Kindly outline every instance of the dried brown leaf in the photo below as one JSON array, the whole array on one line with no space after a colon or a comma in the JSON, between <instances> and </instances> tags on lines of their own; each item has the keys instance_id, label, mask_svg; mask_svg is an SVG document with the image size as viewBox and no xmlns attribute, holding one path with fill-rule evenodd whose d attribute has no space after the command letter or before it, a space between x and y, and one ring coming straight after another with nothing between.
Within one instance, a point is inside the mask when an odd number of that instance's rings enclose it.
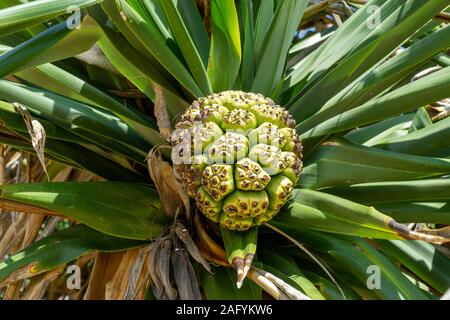
<instances>
[{"instance_id":1,"label":"dried brown leaf","mask_svg":"<svg viewBox=\"0 0 450 320\"><path fill-rule=\"evenodd\" d=\"M261 269L255 268L256 271L267 279L271 282L279 289L291 300L311 300L311 298L310 298L301 292L274 275L266 271Z\"/></svg>"},{"instance_id":2,"label":"dried brown leaf","mask_svg":"<svg viewBox=\"0 0 450 320\"><path fill-rule=\"evenodd\" d=\"M438 229L426 229L420 230L422 233L430 235L442 237L450 240L450 226L446 226Z\"/></svg>"},{"instance_id":3,"label":"dried brown leaf","mask_svg":"<svg viewBox=\"0 0 450 320\"><path fill-rule=\"evenodd\" d=\"M155 98L154 113L157 120L157 124L161 135L166 141L170 141L172 130L170 115L168 111L162 88L156 84L155 89Z\"/></svg>"},{"instance_id":4,"label":"dried brown leaf","mask_svg":"<svg viewBox=\"0 0 450 320\"><path fill-rule=\"evenodd\" d=\"M140 255L141 248L136 248L127 250L124 254L118 267L115 271L114 276L106 283L105 300L122 300L126 297L128 290L130 282L137 281L137 276L135 281L135 275L132 269L135 263L136 259Z\"/></svg>"},{"instance_id":5,"label":"dried brown leaf","mask_svg":"<svg viewBox=\"0 0 450 320\"><path fill-rule=\"evenodd\" d=\"M156 187L166 214L173 219L180 213L184 211L188 219L190 218L190 201L188 196L182 185L178 182L173 173L172 166L167 162L163 160L158 151L158 148L153 148L149 153L147 157L148 168L151 177Z\"/></svg>"},{"instance_id":6,"label":"dried brown leaf","mask_svg":"<svg viewBox=\"0 0 450 320\"><path fill-rule=\"evenodd\" d=\"M180 240L184 243L191 256L204 267L207 271L211 273L211 270L209 264L201 254L195 243L191 237L188 231L184 225L177 221L175 224L174 228L175 232Z\"/></svg>"},{"instance_id":7,"label":"dried brown leaf","mask_svg":"<svg viewBox=\"0 0 450 320\"><path fill-rule=\"evenodd\" d=\"M24 236L21 244L22 248L24 248L28 246L32 243L34 242L44 220L45 220L45 216L43 215L28 215L27 217L26 215L25 229Z\"/></svg>"},{"instance_id":8,"label":"dried brown leaf","mask_svg":"<svg viewBox=\"0 0 450 320\"><path fill-rule=\"evenodd\" d=\"M174 275L174 278L178 293L178 298L181 300L201 300L201 295L198 284L196 276L188 256L184 249L180 246L176 246L171 255L172 267Z\"/></svg>"},{"instance_id":9,"label":"dried brown leaf","mask_svg":"<svg viewBox=\"0 0 450 320\"><path fill-rule=\"evenodd\" d=\"M18 300L20 295L21 282L17 282L17 283L10 283L5 291L3 298L5 300Z\"/></svg>"},{"instance_id":10,"label":"dried brown leaf","mask_svg":"<svg viewBox=\"0 0 450 320\"><path fill-rule=\"evenodd\" d=\"M63 271L65 266L62 266L58 268L41 274L33 278L31 284L27 288L23 295L22 300L37 300L42 299L50 283L56 279Z\"/></svg>"},{"instance_id":11,"label":"dried brown leaf","mask_svg":"<svg viewBox=\"0 0 450 320\"><path fill-rule=\"evenodd\" d=\"M50 180L47 172L44 153L45 151L45 145L46 135L45 130L41 123L37 120L33 118L25 106L17 103L13 103L16 110L23 118L28 130L28 132L30 135L33 148L36 152L38 159L41 164L43 169L49 180Z\"/></svg>"},{"instance_id":12,"label":"dried brown leaf","mask_svg":"<svg viewBox=\"0 0 450 320\"><path fill-rule=\"evenodd\" d=\"M52 180L54 182L63 182L68 180L71 174L74 169L72 167L66 166L55 175Z\"/></svg>"},{"instance_id":13,"label":"dried brown leaf","mask_svg":"<svg viewBox=\"0 0 450 320\"><path fill-rule=\"evenodd\" d=\"M198 238L196 242L197 246L201 251L203 256L208 260L220 265L225 265L223 266L229 267L230 265L227 259L227 257L224 249L213 240L208 234L205 229L205 227L201 219L199 214L196 214L194 218L194 223L196 227L196 230ZM207 250L210 254L205 255ZM213 259L209 259L208 257L214 257ZM205 250L201 250L202 247ZM220 263L216 262L220 261Z\"/></svg>"},{"instance_id":14,"label":"dried brown leaf","mask_svg":"<svg viewBox=\"0 0 450 320\"><path fill-rule=\"evenodd\" d=\"M42 273L46 271L47 270L41 270L36 268L36 262L33 262L17 270L12 273L5 279L4 279L2 283L0 283L0 288L6 285L9 285L18 281L35 276Z\"/></svg>"},{"instance_id":15,"label":"dried brown leaf","mask_svg":"<svg viewBox=\"0 0 450 320\"><path fill-rule=\"evenodd\" d=\"M157 266L157 261L161 247L161 245L164 240L163 238L159 238L151 244L149 246L149 255L147 263L149 270L150 276L152 280L152 289L155 296L158 299L164 295L164 287L161 279L159 274L159 270Z\"/></svg>"},{"instance_id":16,"label":"dried brown leaf","mask_svg":"<svg viewBox=\"0 0 450 320\"><path fill-rule=\"evenodd\" d=\"M138 300L143 300L145 296L148 284L149 284L150 272L147 261L149 257L150 251L148 245L145 249L144 247L142 254L144 254L143 258L143 262L134 290L134 295L133 299Z\"/></svg>"},{"instance_id":17,"label":"dried brown leaf","mask_svg":"<svg viewBox=\"0 0 450 320\"><path fill-rule=\"evenodd\" d=\"M420 232L414 231L390 218L386 222L387 226L394 231L399 235L406 239L417 240L421 240L432 243L437 244L442 244L450 242L450 237L448 237L448 231L443 230L442 232L444 236L436 232Z\"/></svg>"},{"instance_id":18,"label":"dried brown leaf","mask_svg":"<svg viewBox=\"0 0 450 320\"><path fill-rule=\"evenodd\" d=\"M45 215L58 216L62 216L62 214L46 209L31 205L21 203L9 200L4 199L0 199L0 208L1 208L7 211L14 212L21 212L31 214L38 214Z\"/></svg>"},{"instance_id":19,"label":"dried brown leaf","mask_svg":"<svg viewBox=\"0 0 450 320\"><path fill-rule=\"evenodd\" d=\"M0 144L0 185L1 185L5 184L6 180L6 173L5 162L4 151L5 149L3 144Z\"/></svg>"},{"instance_id":20,"label":"dried brown leaf","mask_svg":"<svg viewBox=\"0 0 450 320\"><path fill-rule=\"evenodd\" d=\"M25 232L25 228L24 224L26 216L20 214L17 220L12 219L12 223L8 227L6 231L0 241L0 259L10 252L14 252L14 249L19 248L22 237Z\"/></svg>"},{"instance_id":21,"label":"dried brown leaf","mask_svg":"<svg viewBox=\"0 0 450 320\"><path fill-rule=\"evenodd\" d=\"M94 265L89 281L88 287L84 296L83 300L104 300L105 298L106 285L113 277L122 260L122 258L125 252L121 251L119 252L97 252L96 255Z\"/></svg>"},{"instance_id":22,"label":"dried brown leaf","mask_svg":"<svg viewBox=\"0 0 450 320\"><path fill-rule=\"evenodd\" d=\"M174 287L173 289L170 278L170 262L172 247L172 242L170 239L166 239L162 244L161 249L159 253L157 263L157 267L159 270L159 275L161 280L164 287L164 291L166 294L169 300L177 300L177 291Z\"/></svg>"},{"instance_id":23,"label":"dried brown leaf","mask_svg":"<svg viewBox=\"0 0 450 320\"><path fill-rule=\"evenodd\" d=\"M148 248L140 248L132 265L130 269L130 274L128 283L126 291L124 297L125 300L130 300L135 299L138 292L138 283L140 279L143 272L147 270L147 274L143 277L148 279L148 270L147 265L145 262L148 256Z\"/></svg>"}]
</instances>

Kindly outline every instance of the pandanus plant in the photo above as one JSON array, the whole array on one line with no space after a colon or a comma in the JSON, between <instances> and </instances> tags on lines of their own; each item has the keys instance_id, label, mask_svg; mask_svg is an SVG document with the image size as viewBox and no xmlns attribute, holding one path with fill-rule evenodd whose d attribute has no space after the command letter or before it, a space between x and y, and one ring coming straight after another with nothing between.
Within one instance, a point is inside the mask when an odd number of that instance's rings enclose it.
<instances>
[{"instance_id":1,"label":"pandanus plant","mask_svg":"<svg viewBox=\"0 0 450 320\"><path fill-rule=\"evenodd\" d=\"M3 216L21 217L0 219L0 294L4 298L167 299L260 299L264 293L278 299L438 299L450 286L449 234L450 168L449 118L450 64L447 52L450 46L449 0L418 1L412 0L327 1L287 0L76 0L0 1L0 126L2 158L8 159L1 175L0 199ZM71 265L81 266L85 276L76 295L69 289L55 290L69 276L64 270ZM370 285L370 276L378 277L380 285Z\"/></svg>"}]
</instances>

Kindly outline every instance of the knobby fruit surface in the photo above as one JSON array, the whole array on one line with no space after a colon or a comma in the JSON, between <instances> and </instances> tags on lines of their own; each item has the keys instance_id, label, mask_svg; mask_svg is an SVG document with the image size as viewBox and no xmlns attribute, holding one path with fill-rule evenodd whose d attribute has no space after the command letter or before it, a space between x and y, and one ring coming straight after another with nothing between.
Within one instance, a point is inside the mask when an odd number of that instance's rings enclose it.
<instances>
[{"instance_id":1,"label":"knobby fruit surface","mask_svg":"<svg viewBox=\"0 0 450 320\"><path fill-rule=\"evenodd\" d=\"M176 171L185 184L189 196L195 199L198 208L206 217L230 230L244 231L254 226L270 221L289 199L302 171L302 145L295 128L295 122L287 110L276 104L270 99L259 94L236 91L226 91L196 100L183 114L172 135L172 158Z\"/></svg>"}]
</instances>

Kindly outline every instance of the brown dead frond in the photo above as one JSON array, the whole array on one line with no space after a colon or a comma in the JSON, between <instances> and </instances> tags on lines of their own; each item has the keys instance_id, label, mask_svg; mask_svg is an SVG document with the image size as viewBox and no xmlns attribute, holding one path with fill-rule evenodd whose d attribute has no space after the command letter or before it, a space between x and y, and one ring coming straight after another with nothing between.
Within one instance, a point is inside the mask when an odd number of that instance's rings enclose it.
<instances>
[{"instance_id":1,"label":"brown dead frond","mask_svg":"<svg viewBox=\"0 0 450 320\"><path fill-rule=\"evenodd\" d=\"M173 168L168 162L163 160L159 151L162 147L155 147L148 153L147 160L149 173L156 187L165 211L166 215L172 219L174 219L184 213L189 221L190 217L190 200L183 186L176 178L173 172Z\"/></svg>"}]
</instances>

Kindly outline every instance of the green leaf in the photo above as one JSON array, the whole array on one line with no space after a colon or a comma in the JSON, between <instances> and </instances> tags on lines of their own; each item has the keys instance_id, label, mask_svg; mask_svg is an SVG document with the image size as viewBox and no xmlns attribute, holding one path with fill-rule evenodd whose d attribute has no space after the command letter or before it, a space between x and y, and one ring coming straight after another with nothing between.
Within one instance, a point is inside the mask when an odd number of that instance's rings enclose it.
<instances>
[{"instance_id":1,"label":"green leaf","mask_svg":"<svg viewBox=\"0 0 450 320\"><path fill-rule=\"evenodd\" d=\"M372 183L357 184L349 186L338 187L327 189L327 193L331 193L335 195L363 203L371 205L396 202L423 202L427 201L434 202L445 201L450 199L450 178L442 178L440 179L432 179L405 181L391 181Z\"/></svg>"},{"instance_id":2,"label":"green leaf","mask_svg":"<svg viewBox=\"0 0 450 320\"><path fill-rule=\"evenodd\" d=\"M140 40L138 36L134 32L132 26L125 20L124 20L121 12L115 0L104 0L101 4L101 9L97 6L91 7L88 9L90 14L98 21L104 30L105 24L118 35L122 34L126 41L123 42L129 47L137 51L142 58L142 60L154 67L160 77L168 81L172 79L170 75L164 67L159 62L155 57L152 52L147 49ZM145 4L149 3L154 5L155 1L145 1ZM139 64L141 62L139 58L138 60ZM120 30L120 34L116 32Z\"/></svg>"},{"instance_id":3,"label":"green leaf","mask_svg":"<svg viewBox=\"0 0 450 320\"><path fill-rule=\"evenodd\" d=\"M66 142L55 139L46 139L45 156L62 163L75 167L89 171L103 178L114 181L143 182L149 182L148 178L139 173L135 172L128 162L123 163L128 159L124 159L117 155L110 155L105 152L99 152L97 147L87 144L80 145L75 143Z\"/></svg>"},{"instance_id":4,"label":"green leaf","mask_svg":"<svg viewBox=\"0 0 450 320\"><path fill-rule=\"evenodd\" d=\"M262 250L259 250L259 259L263 262L265 270L281 278L297 289L301 291L313 300L323 300L325 299L318 289L314 285L303 273L292 258L288 255L286 251L273 247L269 244L264 243Z\"/></svg>"},{"instance_id":5,"label":"green leaf","mask_svg":"<svg viewBox=\"0 0 450 320\"><path fill-rule=\"evenodd\" d=\"M325 143L316 149L314 153L307 158L300 182L300 186L304 188L317 189L342 185L348 185L362 183L385 181L396 181L418 179L444 175L450 173L450 159L445 159L419 156L402 154L354 144L341 139L334 141Z\"/></svg>"},{"instance_id":6,"label":"green leaf","mask_svg":"<svg viewBox=\"0 0 450 320\"><path fill-rule=\"evenodd\" d=\"M450 198L450 180L447 178L431 179L411 181L395 182L384 182L361 184L343 187L339 187L327 189L327 192L362 204L375 206L377 209L391 216L399 222L416 222L446 224L450 224L450 208L447 202Z\"/></svg>"},{"instance_id":7,"label":"green leaf","mask_svg":"<svg viewBox=\"0 0 450 320\"><path fill-rule=\"evenodd\" d=\"M46 64L15 74L20 78L22 78L36 85L56 93L80 100L80 102L90 104L111 111L134 129L151 144L155 145L164 143L163 139L161 138L157 127L153 120L132 108L126 106L116 99L112 97L98 88L80 78L66 71L51 64Z\"/></svg>"},{"instance_id":8,"label":"green leaf","mask_svg":"<svg viewBox=\"0 0 450 320\"><path fill-rule=\"evenodd\" d=\"M192 39L205 67L207 67L208 63L210 47L210 40L195 2L194 0L177 0L178 11L181 16L189 34Z\"/></svg>"},{"instance_id":9,"label":"green leaf","mask_svg":"<svg viewBox=\"0 0 450 320\"><path fill-rule=\"evenodd\" d=\"M285 229L289 234L306 245L311 246L320 251L329 255L326 260L330 266L337 270L334 272L346 272L363 287L367 287L367 283L369 276L374 273L372 269L374 265L379 267L381 284L379 288L374 288L371 292L379 299L397 300L402 299L428 299L428 297L409 280L398 268L364 240L356 237L345 237L309 231L302 229L291 229Z\"/></svg>"},{"instance_id":10,"label":"green leaf","mask_svg":"<svg viewBox=\"0 0 450 320\"><path fill-rule=\"evenodd\" d=\"M289 50L290 60L300 61L298 60L302 58L298 58L297 54L301 53L298 55L303 58L306 53L314 50L314 48L318 46L331 36L337 28L333 26L323 30L319 32L308 35L296 42ZM294 63L290 63L291 66Z\"/></svg>"},{"instance_id":11,"label":"green leaf","mask_svg":"<svg viewBox=\"0 0 450 320\"><path fill-rule=\"evenodd\" d=\"M202 287L208 300L261 300L262 289L250 281L247 278L240 289L237 288L235 284L235 272L229 268L218 267L213 269L213 273L209 273L202 268L199 270Z\"/></svg>"},{"instance_id":12,"label":"green leaf","mask_svg":"<svg viewBox=\"0 0 450 320\"><path fill-rule=\"evenodd\" d=\"M303 132L310 129L331 117L359 106L393 86L406 77L410 76L412 72L423 65L439 52L444 50L450 46L450 26L447 26L429 35L405 49L391 59L382 62L376 65L370 70L354 81L328 101L313 115L299 124L299 131ZM308 109L314 106L308 105Z\"/></svg>"},{"instance_id":13,"label":"green leaf","mask_svg":"<svg viewBox=\"0 0 450 320\"><path fill-rule=\"evenodd\" d=\"M447 54L443 53L439 53L441 54L436 55L433 59L434 62L443 67L447 67L450 66L450 58Z\"/></svg>"},{"instance_id":14,"label":"green leaf","mask_svg":"<svg viewBox=\"0 0 450 320\"><path fill-rule=\"evenodd\" d=\"M14 102L18 102L24 105L33 113L63 128L81 136L87 140L98 145L123 154L137 162L143 162L146 154L151 146L144 138L113 114L105 110L96 109L78 102L55 94L50 92L19 84L14 83L4 80L0 80L0 93L4 99Z\"/></svg>"},{"instance_id":15,"label":"green leaf","mask_svg":"<svg viewBox=\"0 0 450 320\"><path fill-rule=\"evenodd\" d=\"M129 164L126 158L122 158L118 155L110 156L105 152L94 148L84 139L56 126L52 123L42 119L36 118L45 129L46 135L45 155L51 159L82 169L90 171L104 178L112 180L141 182L146 181L144 177L134 171ZM17 113L12 105L8 103L0 101L0 118L3 126L15 132L28 143L24 145L14 144L18 149L33 153L35 152L32 147L31 140L28 130L22 117Z\"/></svg>"},{"instance_id":16,"label":"green leaf","mask_svg":"<svg viewBox=\"0 0 450 320\"><path fill-rule=\"evenodd\" d=\"M327 279L309 271L304 271L305 276L315 285L326 300L344 300L344 298L336 285ZM351 291L347 288L343 287L342 282L340 285L345 295L346 300L361 300L362 298L356 294L353 290Z\"/></svg>"},{"instance_id":17,"label":"green leaf","mask_svg":"<svg viewBox=\"0 0 450 320\"><path fill-rule=\"evenodd\" d=\"M390 203L375 205L376 208L392 217L397 221L401 223L429 223L450 225L450 202L417 202L408 203L400 202L398 203Z\"/></svg>"},{"instance_id":18,"label":"green leaf","mask_svg":"<svg viewBox=\"0 0 450 320\"><path fill-rule=\"evenodd\" d=\"M412 132L422 129L429 126L433 125L433 123L426 110L423 106L417 110L410 128L409 129L409 133Z\"/></svg>"},{"instance_id":19,"label":"green leaf","mask_svg":"<svg viewBox=\"0 0 450 320\"><path fill-rule=\"evenodd\" d=\"M212 89L206 71L206 65L202 59L187 27L182 19L181 10L184 9L181 4L185 2L193 3L189 0L167 0L161 2L163 8L175 38L180 47L183 55L191 72L202 91L205 96L212 93ZM191 7L191 12L193 11Z\"/></svg>"},{"instance_id":20,"label":"green leaf","mask_svg":"<svg viewBox=\"0 0 450 320\"><path fill-rule=\"evenodd\" d=\"M70 29L65 22L56 25L28 40L0 56L0 76L3 77L17 71L24 70L29 67L60 60L68 58L87 50L98 41L101 35L101 30L95 22L89 17L85 17L79 29Z\"/></svg>"},{"instance_id":21,"label":"green leaf","mask_svg":"<svg viewBox=\"0 0 450 320\"><path fill-rule=\"evenodd\" d=\"M273 18L275 9L275 5L273 0L265 0L259 2L259 7L257 13L256 21L255 26L255 32L254 39L255 37L254 46L254 53L255 57L258 57L262 47Z\"/></svg>"},{"instance_id":22,"label":"green leaf","mask_svg":"<svg viewBox=\"0 0 450 320\"><path fill-rule=\"evenodd\" d=\"M164 228L165 219L157 192L147 185L116 182L67 182L63 183L51 183L17 184L0 186L1 198L40 207L51 210L78 221L104 233L122 238L143 240L155 238L160 235Z\"/></svg>"},{"instance_id":23,"label":"green leaf","mask_svg":"<svg viewBox=\"0 0 450 320\"><path fill-rule=\"evenodd\" d=\"M128 0L127 2L147 21L153 20L166 41L167 45L172 47L172 49L177 50L179 49L169 25L168 18L164 15L163 6L163 0L143 0L145 1L137 0Z\"/></svg>"},{"instance_id":24,"label":"green leaf","mask_svg":"<svg viewBox=\"0 0 450 320\"><path fill-rule=\"evenodd\" d=\"M41 23L35 24L35 21L31 21L28 23L22 23L18 25L11 28L9 32L4 32L11 36L13 32L15 36L19 36L28 38L33 36L45 30L46 28L45 23ZM26 0L0 0L0 8L3 9L23 4L30 1ZM53 18L50 23L57 21L62 18ZM20 31L15 32L19 29Z\"/></svg>"},{"instance_id":25,"label":"green leaf","mask_svg":"<svg viewBox=\"0 0 450 320\"><path fill-rule=\"evenodd\" d=\"M306 139L342 131L356 127L376 122L398 114L410 111L422 106L447 98L450 87L450 66L436 72L430 75L403 86L391 92L371 100L361 106L351 109L322 122L312 129L302 134L302 138Z\"/></svg>"},{"instance_id":26,"label":"green leaf","mask_svg":"<svg viewBox=\"0 0 450 320\"><path fill-rule=\"evenodd\" d=\"M53 64L43 64L43 65L32 67L14 74L18 78L25 82L44 89L78 101L82 103L89 104L95 107L104 108L93 101L80 94L82 87L77 86L79 81L87 82L60 68ZM75 83L67 82L63 80L74 77ZM60 76L63 83L61 83L57 80ZM6 48L5 47L1 47L0 49ZM104 94L103 91L99 90Z\"/></svg>"},{"instance_id":27,"label":"green leaf","mask_svg":"<svg viewBox=\"0 0 450 320\"><path fill-rule=\"evenodd\" d=\"M23 250L16 253L0 263L0 282L4 281L9 275L16 271L26 267L30 276L54 269L59 266L75 259L92 251L119 251L141 246L147 244L147 241L132 240L113 237L94 230L83 225L79 225L54 233L52 235L34 243Z\"/></svg>"},{"instance_id":28,"label":"green leaf","mask_svg":"<svg viewBox=\"0 0 450 320\"><path fill-rule=\"evenodd\" d=\"M146 20L131 6L125 0L115 0L122 15L121 17L139 40L142 45L148 50L171 75L196 97L200 97L203 95L201 90L189 72L177 56L167 44L165 39L161 33L153 20Z\"/></svg>"},{"instance_id":29,"label":"green leaf","mask_svg":"<svg viewBox=\"0 0 450 320\"><path fill-rule=\"evenodd\" d=\"M406 299L410 299L415 300L419 299L424 300L430 298L422 290L408 279L396 265L388 260L385 256L378 251L364 239L354 237L345 239L347 241L358 250L362 251L372 262L375 265L379 266L381 273L381 277L387 277L396 287L399 293ZM385 285L385 279L381 279L381 286ZM366 268L366 274L370 273Z\"/></svg>"},{"instance_id":30,"label":"green leaf","mask_svg":"<svg viewBox=\"0 0 450 320\"><path fill-rule=\"evenodd\" d=\"M28 129L26 125L22 116L17 112L12 104L0 100L0 115L2 127L6 127L11 130L18 131L26 134L28 133ZM67 131L56 126L51 122L41 119L37 118L45 130L47 138L59 139L64 141L68 141L78 143L82 143L87 141L82 138L77 136L69 131Z\"/></svg>"},{"instance_id":31,"label":"green leaf","mask_svg":"<svg viewBox=\"0 0 450 320\"><path fill-rule=\"evenodd\" d=\"M304 95L292 105L291 110L298 121L304 120L313 114L321 107L334 95L341 90L366 71L386 57L403 42L413 34L432 17L448 6L447 1L426 2L414 0L401 1L391 0L378 7L377 13L380 17L380 22L371 27L374 21L370 19L364 21L358 26L354 26L359 33L354 37L351 42L359 38L359 34L364 35L364 38L354 44L347 56L343 57L336 66L330 65L330 69L326 68L334 59L332 58L319 68L318 72L327 71L320 80L310 85ZM334 53L340 49L336 45L333 49ZM353 35L351 34L344 35L347 39ZM364 7L361 11L368 11L368 7ZM373 5L368 2L367 6ZM342 34L337 32L338 37Z\"/></svg>"},{"instance_id":32,"label":"green leaf","mask_svg":"<svg viewBox=\"0 0 450 320\"><path fill-rule=\"evenodd\" d=\"M387 239L397 239L401 238L387 225L390 218L373 208L369 207L335 196L315 191L304 189L299 189L294 191L292 201L287 204L275 218L271 221L276 227L289 230L306 229L357 236Z\"/></svg>"},{"instance_id":33,"label":"green leaf","mask_svg":"<svg viewBox=\"0 0 450 320\"><path fill-rule=\"evenodd\" d=\"M241 43L238 17L235 5L233 0L211 0L211 22L212 26L211 45L208 68L207 71L214 92L217 92L232 89L237 77L241 61Z\"/></svg>"},{"instance_id":34,"label":"green leaf","mask_svg":"<svg viewBox=\"0 0 450 320\"><path fill-rule=\"evenodd\" d=\"M181 98L172 85L167 80L163 78L158 70L128 43L126 39L122 36L113 32L102 25L104 31L106 36L100 40L99 44L106 56L117 69L149 98L156 103L156 96L155 91L159 89L164 97L168 110L173 117L184 111L189 105L183 98Z\"/></svg>"},{"instance_id":35,"label":"green leaf","mask_svg":"<svg viewBox=\"0 0 450 320\"><path fill-rule=\"evenodd\" d=\"M391 139L394 137L402 136L406 135L408 131L411 126L414 115L412 112L407 114L403 114L399 116L388 118L384 120L374 124L360 128L356 128L345 135L344 136L346 139L354 143L369 146L373 146L384 141Z\"/></svg>"},{"instance_id":36,"label":"green leaf","mask_svg":"<svg viewBox=\"0 0 450 320\"><path fill-rule=\"evenodd\" d=\"M307 82L311 83L318 79L322 78L327 71L333 68L341 60L351 52L360 46L371 31L367 26L367 21L372 21L374 14L371 10L365 10L370 6L376 6L380 7L381 18L389 16L398 6L401 0L394 1L380 0L372 0L362 9L357 11L340 27L336 31L330 38L317 49L301 61L292 67L285 81L285 89L291 88L297 85L302 89L304 83Z\"/></svg>"},{"instance_id":37,"label":"green leaf","mask_svg":"<svg viewBox=\"0 0 450 320\"><path fill-rule=\"evenodd\" d=\"M254 53L253 49L254 35L253 12L253 5L252 1L248 0L240 0L238 3L238 8L240 31L241 36L242 58L242 62L239 76L241 85L243 91L249 91L254 77L255 68Z\"/></svg>"},{"instance_id":38,"label":"green leaf","mask_svg":"<svg viewBox=\"0 0 450 320\"><path fill-rule=\"evenodd\" d=\"M376 244L380 246L379 250L398 261L412 272L441 293L444 293L450 286L450 273L447 271L450 270L450 260L439 252L433 245L422 241L392 241L378 240Z\"/></svg>"},{"instance_id":39,"label":"green leaf","mask_svg":"<svg viewBox=\"0 0 450 320\"><path fill-rule=\"evenodd\" d=\"M284 0L278 8L273 19L270 27L265 37L264 43L257 58L257 65L258 65L251 89L252 92L257 92L267 96L270 96L277 86L283 75L288 52L304 11L308 2L305 0Z\"/></svg>"},{"instance_id":40,"label":"green leaf","mask_svg":"<svg viewBox=\"0 0 450 320\"><path fill-rule=\"evenodd\" d=\"M426 117L430 122L427 126L418 129L404 136L394 138L377 145L376 147L391 151L416 155L429 155L440 149L448 146L449 144L447 140L450 134L450 116L442 120L432 124L425 110L425 114L422 115L422 118ZM417 124L412 123L417 128Z\"/></svg>"},{"instance_id":41,"label":"green leaf","mask_svg":"<svg viewBox=\"0 0 450 320\"><path fill-rule=\"evenodd\" d=\"M100 3L103 0L34 0L36 1L31 1L15 6L10 7L0 10L0 34L14 33L25 28L41 23L66 13L74 13L68 9L75 6L79 9Z\"/></svg>"}]
</instances>

